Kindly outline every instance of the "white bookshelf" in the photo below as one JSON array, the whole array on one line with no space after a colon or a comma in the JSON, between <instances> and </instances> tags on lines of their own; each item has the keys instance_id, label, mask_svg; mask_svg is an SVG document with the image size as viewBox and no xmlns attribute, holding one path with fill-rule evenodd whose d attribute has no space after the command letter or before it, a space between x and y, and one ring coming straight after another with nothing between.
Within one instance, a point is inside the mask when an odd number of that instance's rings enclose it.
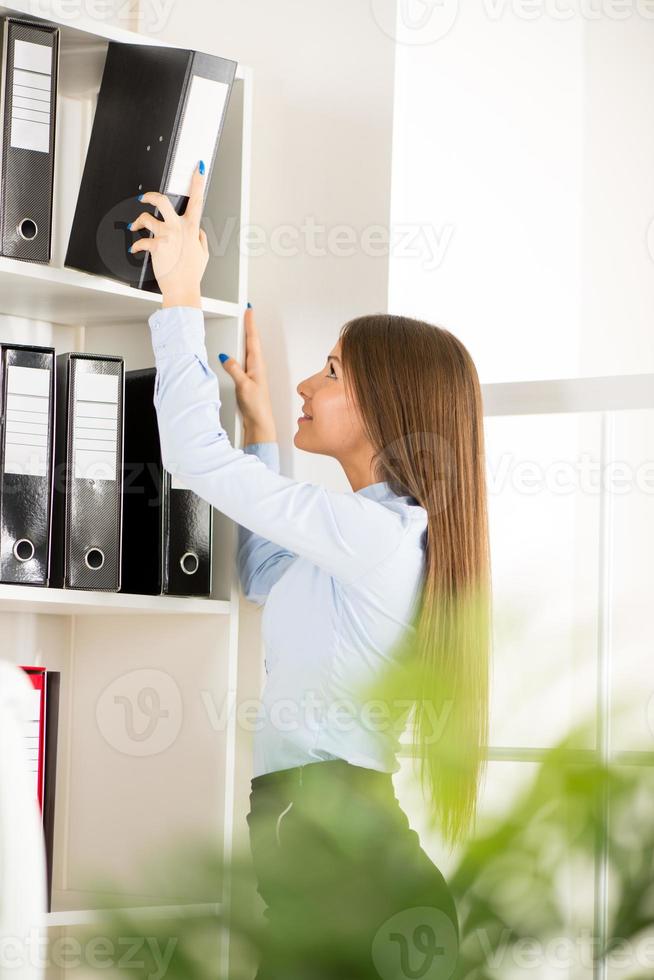
<instances>
[{"instance_id":1,"label":"white bookshelf","mask_svg":"<svg viewBox=\"0 0 654 980\"><path fill-rule=\"evenodd\" d=\"M61 672L52 912L43 916L42 926L49 932L84 926L100 920L103 908L118 904L147 918L204 914L220 907L225 895L150 894L138 869L162 848L201 839L212 842L228 862L232 847L235 740L235 712L220 712L236 695L239 590L234 560L236 526L215 511L212 597L206 599L146 596L0 585L0 629L4 657L18 664L42 665ZM76 351L123 355L127 370L154 365L147 317L160 306L162 296L64 267L64 258L90 134L108 41L149 44L162 42L90 17L80 9L72 20L62 20L44 0L38 7L18 1L0 7L0 14L21 16L60 26L60 46L53 218L52 259L48 266L0 257L0 340L54 346L57 352ZM239 229L248 223L252 72L239 64L202 221L209 240L210 258L202 284L209 364L220 375L221 419L234 445L241 446L241 431L231 380L216 358L224 350L243 360L243 311L247 302L247 262L239 246ZM125 750L125 714L99 716L108 688L143 670L153 672L175 693L170 711L178 714L179 730L171 744L152 753ZM111 895L93 889L94 876L110 877L116 888ZM211 53L226 55L212 39ZM221 951L225 971L227 945Z\"/></svg>"},{"instance_id":2,"label":"white bookshelf","mask_svg":"<svg viewBox=\"0 0 654 980\"><path fill-rule=\"evenodd\" d=\"M138 289L106 278L91 275L78 270L28 262L0 256L0 292L3 314L30 319L44 320L64 325L84 324L88 328L98 325L128 324L137 319L147 318L161 303L161 294ZM238 303L203 297L203 308L206 319L219 318L237 318L240 313Z\"/></svg>"},{"instance_id":3,"label":"white bookshelf","mask_svg":"<svg viewBox=\"0 0 654 980\"><path fill-rule=\"evenodd\" d=\"M0 584L0 612L31 613L43 613L68 616L79 615L109 614L120 615L154 613L161 615L228 615L232 612L230 602L225 600L197 597L152 596L49 588L45 589L29 586L9 584Z\"/></svg>"}]
</instances>

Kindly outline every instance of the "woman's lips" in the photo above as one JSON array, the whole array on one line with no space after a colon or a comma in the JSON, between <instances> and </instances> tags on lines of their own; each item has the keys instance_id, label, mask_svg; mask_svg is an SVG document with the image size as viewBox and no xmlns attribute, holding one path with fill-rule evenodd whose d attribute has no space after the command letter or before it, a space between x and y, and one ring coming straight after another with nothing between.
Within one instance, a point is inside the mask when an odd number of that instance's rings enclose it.
<instances>
[{"instance_id":1,"label":"woman's lips","mask_svg":"<svg viewBox=\"0 0 654 980\"><path fill-rule=\"evenodd\" d=\"M312 420L312 418L305 416L301 416L297 419L298 423L307 422Z\"/></svg>"}]
</instances>

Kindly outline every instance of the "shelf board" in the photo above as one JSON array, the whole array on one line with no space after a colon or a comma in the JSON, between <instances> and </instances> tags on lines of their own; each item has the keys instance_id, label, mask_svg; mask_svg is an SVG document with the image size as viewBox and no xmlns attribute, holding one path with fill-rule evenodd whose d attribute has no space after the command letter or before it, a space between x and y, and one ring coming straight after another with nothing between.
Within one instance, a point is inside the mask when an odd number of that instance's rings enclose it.
<instances>
[{"instance_id":1,"label":"shelf board","mask_svg":"<svg viewBox=\"0 0 654 980\"><path fill-rule=\"evenodd\" d=\"M228 615L230 611L230 602L223 600L194 597L154 596L34 587L27 585L0 584L0 612L15 612L65 615L130 614L189 614Z\"/></svg>"},{"instance_id":2,"label":"shelf board","mask_svg":"<svg viewBox=\"0 0 654 980\"><path fill-rule=\"evenodd\" d=\"M61 324L116 325L147 317L161 306L162 294L139 289L110 279L85 273L77 270L4 257L0 257L0 277L1 313L32 319L46 320ZM239 317L240 304L203 297L202 304L206 318Z\"/></svg>"},{"instance_id":3,"label":"shelf board","mask_svg":"<svg viewBox=\"0 0 654 980\"><path fill-rule=\"evenodd\" d=\"M94 39L104 42L115 41L122 43L133 43L180 48L179 44L172 43L149 33L115 25L109 20L103 20L86 12L82 4L72 12L63 12L61 5L56 4L51 0L41 0L37 6L31 0L12 0L11 4L0 3L0 16L23 16L29 19L56 25L62 30L64 43L71 47L77 44L86 45ZM236 79L243 79L250 74L251 69L238 63L236 74ZM144 19L142 12L138 19L141 23Z\"/></svg>"},{"instance_id":4,"label":"shelf board","mask_svg":"<svg viewBox=\"0 0 654 980\"><path fill-rule=\"evenodd\" d=\"M120 912L130 916L136 916L150 920L176 918L191 918L209 915L218 915L222 907L220 903L195 904L152 906L136 906L128 908L119 908ZM79 925L98 924L102 923L110 909L84 909L76 910L57 911L43 914L40 925L45 928L54 928Z\"/></svg>"},{"instance_id":5,"label":"shelf board","mask_svg":"<svg viewBox=\"0 0 654 980\"><path fill-rule=\"evenodd\" d=\"M55 4L46 0L41 0L37 8L31 0L12 0L11 4L3 3L0 7L0 16L24 16L33 20L46 21L57 25L71 35L92 35L107 41L112 40L127 43L134 42L150 44L162 42L138 33L129 28L124 28L90 15L83 9L75 10L74 17L60 9L55 9Z\"/></svg>"}]
</instances>

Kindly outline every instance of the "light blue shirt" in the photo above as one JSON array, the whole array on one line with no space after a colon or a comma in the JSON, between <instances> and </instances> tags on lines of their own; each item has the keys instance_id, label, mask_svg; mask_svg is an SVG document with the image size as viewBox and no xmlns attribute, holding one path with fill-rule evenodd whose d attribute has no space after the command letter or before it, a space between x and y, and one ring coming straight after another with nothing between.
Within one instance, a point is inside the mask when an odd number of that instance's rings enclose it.
<instances>
[{"instance_id":1,"label":"light blue shirt","mask_svg":"<svg viewBox=\"0 0 654 980\"><path fill-rule=\"evenodd\" d=\"M408 627L423 583L427 512L413 497L395 495L384 481L351 492L338 492L280 475L278 443L254 443L242 450L233 447L221 423L218 378L208 365L202 310L180 306L158 309L149 318L157 372L154 401L157 414L163 465L187 486L239 525L237 563L244 596L264 608L262 619L266 680L254 720L254 776L321 760L339 758L356 765L389 772L398 771L399 739L408 710L406 703L389 704L361 697L391 659L394 645Z\"/></svg>"}]
</instances>

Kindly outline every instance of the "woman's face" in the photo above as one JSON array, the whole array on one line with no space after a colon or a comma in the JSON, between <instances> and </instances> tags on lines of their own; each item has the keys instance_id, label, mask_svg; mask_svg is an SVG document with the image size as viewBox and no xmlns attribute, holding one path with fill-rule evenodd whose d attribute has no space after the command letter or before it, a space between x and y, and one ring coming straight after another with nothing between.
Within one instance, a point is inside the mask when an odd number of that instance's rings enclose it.
<instances>
[{"instance_id":1,"label":"woman's face","mask_svg":"<svg viewBox=\"0 0 654 980\"><path fill-rule=\"evenodd\" d=\"M341 359L340 339L328 354L324 365L317 373L298 384L296 389L302 400L300 407L301 416L298 420L298 428L294 438L295 446L306 451L329 455L339 459L346 459L370 449L364 434L358 411L353 403L354 396L349 403L346 398ZM309 418L302 417L303 411Z\"/></svg>"}]
</instances>

